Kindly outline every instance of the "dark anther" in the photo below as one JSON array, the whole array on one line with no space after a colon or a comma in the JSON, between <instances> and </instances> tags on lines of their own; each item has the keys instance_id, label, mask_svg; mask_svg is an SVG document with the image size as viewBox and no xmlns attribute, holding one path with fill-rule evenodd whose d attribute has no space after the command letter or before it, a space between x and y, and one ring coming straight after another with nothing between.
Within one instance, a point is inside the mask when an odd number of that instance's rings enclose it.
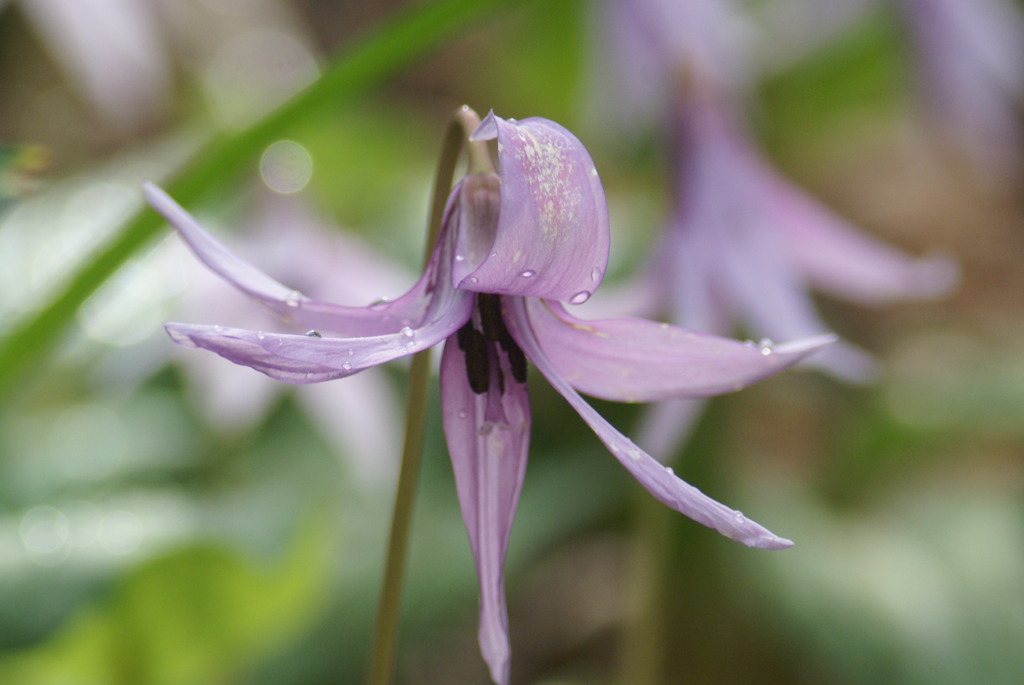
<instances>
[{"instance_id":1,"label":"dark anther","mask_svg":"<svg viewBox=\"0 0 1024 685\"><path fill-rule=\"evenodd\" d=\"M485 338L490 342L499 341L508 334L502 319L500 296L493 294L480 293L477 297L478 309L480 316L481 325Z\"/></svg>"},{"instance_id":2,"label":"dark anther","mask_svg":"<svg viewBox=\"0 0 1024 685\"><path fill-rule=\"evenodd\" d=\"M464 351L467 349L468 339L474 329L473 326L472 320L470 320L462 327L457 331L457 342L459 349Z\"/></svg>"},{"instance_id":3,"label":"dark anther","mask_svg":"<svg viewBox=\"0 0 1024 685\"><path fill-rule=\"evenodd\" d=\"M506 351L511 368L513 377L518 383L525 383L527 378L527 361L525 355L515 342L509 336L510 346L501 345Z\"/></svg>"},{"instance_id":4,"label":"dark anther","mask_svg":"<svg viewBox=\"0 0 1024 685\"><path fill-rule=\"evenodd\" d=\"M482 333L470 327L464 337L465 345L460 344L463 339L462 330L466 330L466 326L459 332L460 348L464 350L466 364L467 376L471 389L477 394L482 394L486 392L489 386L490 372L488 345Z\"/></svg>"},{"instance_id":5,"label":"dark anther","mask_svg":"<svg viewBox=\"0 0 1024 685\"><path fill-rule=\"evenodd\" d=\"M506 353L511 367L513 377L517 382L526 383L527 365L525 355L506 328L502 315L500 296L492 294L478 294L478 309L484 336L488 342L497 342Z\"/></svg>"}]
</instances>

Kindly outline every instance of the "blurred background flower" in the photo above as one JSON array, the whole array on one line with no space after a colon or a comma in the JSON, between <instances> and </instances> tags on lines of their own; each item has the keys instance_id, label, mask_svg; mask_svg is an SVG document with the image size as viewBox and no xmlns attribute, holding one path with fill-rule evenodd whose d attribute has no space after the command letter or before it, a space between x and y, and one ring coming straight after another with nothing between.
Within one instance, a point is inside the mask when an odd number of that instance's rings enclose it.
<instances>
[{"instance_id":1,"label":"blurred background flower","mask_svg":"<svg viewBox=\"0 0 1024 685\"><path fill-rule=\"evenodd\" d=\"M142 181L193 176L196 211L207 221L240 231L226 238L263 265L281 255L280 279L305 278L333 290L331 269L372 268L381 278L364 300L391 294L391 278L417 272L433 165L447 113L464 103L517 116L544 115L572 129L590 150L608 193L614 244L606 284L586 306L599 307L613 285L634 287L672 205L667 155L637 124L659 124L657 109L595 77L591 57L611 60L610 42L593 39L599 3L438 0L427 3L313 3L298 0L74 3L10 0L0 4L0 145L42 157L0 154L0 361L18 344L50 352L0 370L0 679L12 683L317 683L358 681L365 666L390 500L388 468L368 477L361 456L385 449L396 436L351 432L352 415L328 399L243 389L252 406L227 405L201 390L202 372L183 366L159 326L182 308L218 307L218 292L199 286L167 236L137 242L83 304L54 315L53 302L134 221ZM820 375L792 373L711 403L675 470L713 495L747 503L745 512L798 544L771 555L741 548L680 517L665 524L661 622L651 682L780 683L1016 683L1024 669L1016 636L1024 633L1021 581L1024 403L1022 197L1012 174L979 175L975 154L938 154L942 148L963 149L957 126L924 124L944 111L918 97L941 92L932 79L953 74L925 49L925 5L966 13L941 45L962 45L956 67L985 75L963 81L989 94L952 100L977 123L981 105L998 112L998 126L972 124L975 141L999 130L997 157L1019 166L1019 121L1013 113L1019 2L773 2L688 2L687 9L727 17L722 79L741 95L750 139L780 173L868 234L911 254L949 252L962 265L959 289L941 303L914 303L869 310L814 295L822 320L879 359L876 384L851 388ZM539 382L535 385L532 463L509 549L507 580L515 683L618 683L635 513L633 487L569 408ZM434 404L400 635L399 683L480 682L487 676L476 649L476 587ZM262 138L259 117L312 83L324 93ZM325 79L347 55L360 55L361 69L393 59L388 80L373 76L357 102L345 88L363 74L349 64L338 82ZM274 234L308 229L325 262L294 264ZM390 420L401 421L401 372L376 378L379 397L360 408L391 406ZM614 127L590 107L595 90L635 108ZM624 431L635 430L639 408L596 402L601 412ZM390 22L393 16L470 16L473 23ZM240 297L230 314L243 324L254 310ZM310 164L305 183L274 173ZM365 48L375 35L394 36L384 51Z\"/></svg>"}]
</instances>

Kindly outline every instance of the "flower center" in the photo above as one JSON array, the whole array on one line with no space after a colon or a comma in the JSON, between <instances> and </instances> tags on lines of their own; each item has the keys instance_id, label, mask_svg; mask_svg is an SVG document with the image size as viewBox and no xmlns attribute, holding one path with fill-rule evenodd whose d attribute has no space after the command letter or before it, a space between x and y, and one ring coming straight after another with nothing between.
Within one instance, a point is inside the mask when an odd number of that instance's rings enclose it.
<instances>
[{"instance_id":1,"label":"flower center","mask_svg":"<svg viewBox=\"0 0 1024 685\"><path fill-rule=\"evenodd\" d=\"M506 328L501 313L501 297L494 294L479 293L476 297L476 304L472 318L457 332L457 342L465 357L468 382L474 393L483 394L495 386L500 394L504 394L506 376L511 375L513 382L526 383L527 364L525 356Z\"/></svg>"}]
</instances>

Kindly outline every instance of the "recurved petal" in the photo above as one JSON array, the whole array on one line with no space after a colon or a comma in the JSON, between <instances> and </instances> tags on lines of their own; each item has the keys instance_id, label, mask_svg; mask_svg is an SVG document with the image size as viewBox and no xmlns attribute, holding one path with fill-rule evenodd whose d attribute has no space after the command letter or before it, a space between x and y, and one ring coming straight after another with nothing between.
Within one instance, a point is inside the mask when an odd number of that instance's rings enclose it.
<instances>
[{"instance_id":1,"label":"recurved petal","mask_svg":"<svg viewBox=\"0 0 1024 685\"><path fill-rule=\"evenodd\" d=\"M413 354L436 344L455 332L469 317L472 307L472 295L463 292L442 316L419 328L406 327L395 333L373 336L337 338L274 333L219 326L167 323L165 328L173 340L182 345L210 350L235 363L250 367L278 380L293 383L314 383L345 377L363 369Z\"/></svg>"},{"instance_id":2,"label":"recurved petal","mask_svg":"<svg viewBox=\"0 0 1024 685\"><path fill-rule=\"evenodd\" d=\"M778 226L786 235L788 250L794 266L800 269L814 286L834 295L871 305L879 305L900 299L937 297L946 293L956 284L959 269L951 257L936 257L914 258L884 243L861 233L799 190L778 179L769 179L769 196L779 217Z\"/></svg>"},{"instance_id":3,"label":"recurved petal","mask_svg":"<svg viewBox=\"0 0 1024 685\"><path fill-rule=\"evenodd\" d=\"M503 570L509 537L526 467L530 424L530 413L526 385L514 382L509 374L503 390L494 382L487 393L477 394L470 387L467 376L465 355L454 340L447 342L442 356L440 376L443 422L463 517L467 530L480 584L479 637L480 649L496 684L504 685L508 682L510 653Z\"/></svg>"},{"instance_id":4,"label":"recurved petal","mask_svg":"<svg viewBox=\"0 0 1024 685\"><path fill-rule=\"evenodd\" d=\"M605 399L629 402L643 402L688 397L700 397L734 391L780 371L836 339L831 334L777 345L745 343L643 319L615 318L587 321L571 316L560 303L533 299L521 305L528 316L539 345L559 376L584 393Z\"/></svg>"},{"instance_id":5,"label":"recurved petal","mask_svg":"<svg viewBox=\"0 0 1024 685\"><path fill-rule=\"evenodd\" d=\"M528 358L553 386L573 407L626 469L657 499L672 508L736 541L748 546L769 549L782 549L792 545L791 541L781 538L734 510L712 499L676 476L671 469L662 465L614 428L589 405L564 378L547 356L531 326L532 319L522 298L507 298L506 303L508 329Z\"/></svg>"},{"instance_id":6,"label":"recurved petal","mask_svg":"<svg viewBox=\"0 0 1024 685\"><path fill-rule=\"evenodd\" d=\"M213 271L247 295L265 305L277 314L301 327L349 335L377 335L397 332L404 327L419 325L436 295L450 296L450 278L441 253L452 248L441 240L425 273L409 292L395 300L364 307L351 307L312 300L299 292L280 283L239 257L202 228L187 212L157 186L146 182L144 189L147 202L175 228L200 260ZM435 282L437 286L432 296L431 290ZM283 233L282 240L288 239Z\"/></svg>"},{"instance_id":7,"label":"recurved petal","mask_svg":"<svg viewBox=\"0 0 1024 685\"><path fill-rule=\"evenodd\" d=\"M574 303L586 301L600 283L607 267L610 236L605 195L594 164L581 142L559 124L535 117L519 122L498 118L491 112L471 137L474 141L497 138L500 182L500 206L496 226L485 231L467 221L460 224L456 260L460 287L480 292L536 296Z\"/></svg>"}]
</instances>

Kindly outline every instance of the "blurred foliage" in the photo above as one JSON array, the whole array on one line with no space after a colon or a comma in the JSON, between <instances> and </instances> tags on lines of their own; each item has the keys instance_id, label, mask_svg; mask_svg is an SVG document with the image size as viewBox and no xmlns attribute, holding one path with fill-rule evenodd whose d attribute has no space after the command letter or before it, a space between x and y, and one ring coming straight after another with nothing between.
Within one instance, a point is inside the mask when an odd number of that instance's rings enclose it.
<instances>
[{"instance_id":1,"label":"blurred foliage","mask_svg":"<svg viewBox=\"0 0 1024 685\"><path fill-rule=\"evenodd\" d=\"M834 154L835 146L843 144L843 136L836 133L856 131L867 121L874 127L892 125L893 116L908 105L908 68L901 52L901 37L890 17L869 13L820 49L788 68L765 80L761 87L759 131L765 143L776 156L799 155L823 149Z\"/></svg>"},{"instance_id":2,"label":"blurred foliage","mask_svg":"<svg viewBox=\"0 0 1024 685\"><path fill-rule=\"evenodd\" d=\"M44 172L49 162L49 154L44 148L37 146L13 146L0 144L0 213L14 199L27 193L32 187L34 178Z\"/></svg>"},{"instance_id":3,"label":"blurred foliage","mask_svg":"<svg viewBox=\"0 0 1024 685\"><path fill-rule=\"evenodd\" d=\"M192 545L152 558L121 577L98 606L84 608L68 619L57 633L39 648L0 660L0 676L8 683L152 683L161 685L219 683L250 665L256 655L291 636L318 607L326 560L325 527L317 521L298 534L277 568L268 568L224 547Z\"/></svg>"}]
</instances>

